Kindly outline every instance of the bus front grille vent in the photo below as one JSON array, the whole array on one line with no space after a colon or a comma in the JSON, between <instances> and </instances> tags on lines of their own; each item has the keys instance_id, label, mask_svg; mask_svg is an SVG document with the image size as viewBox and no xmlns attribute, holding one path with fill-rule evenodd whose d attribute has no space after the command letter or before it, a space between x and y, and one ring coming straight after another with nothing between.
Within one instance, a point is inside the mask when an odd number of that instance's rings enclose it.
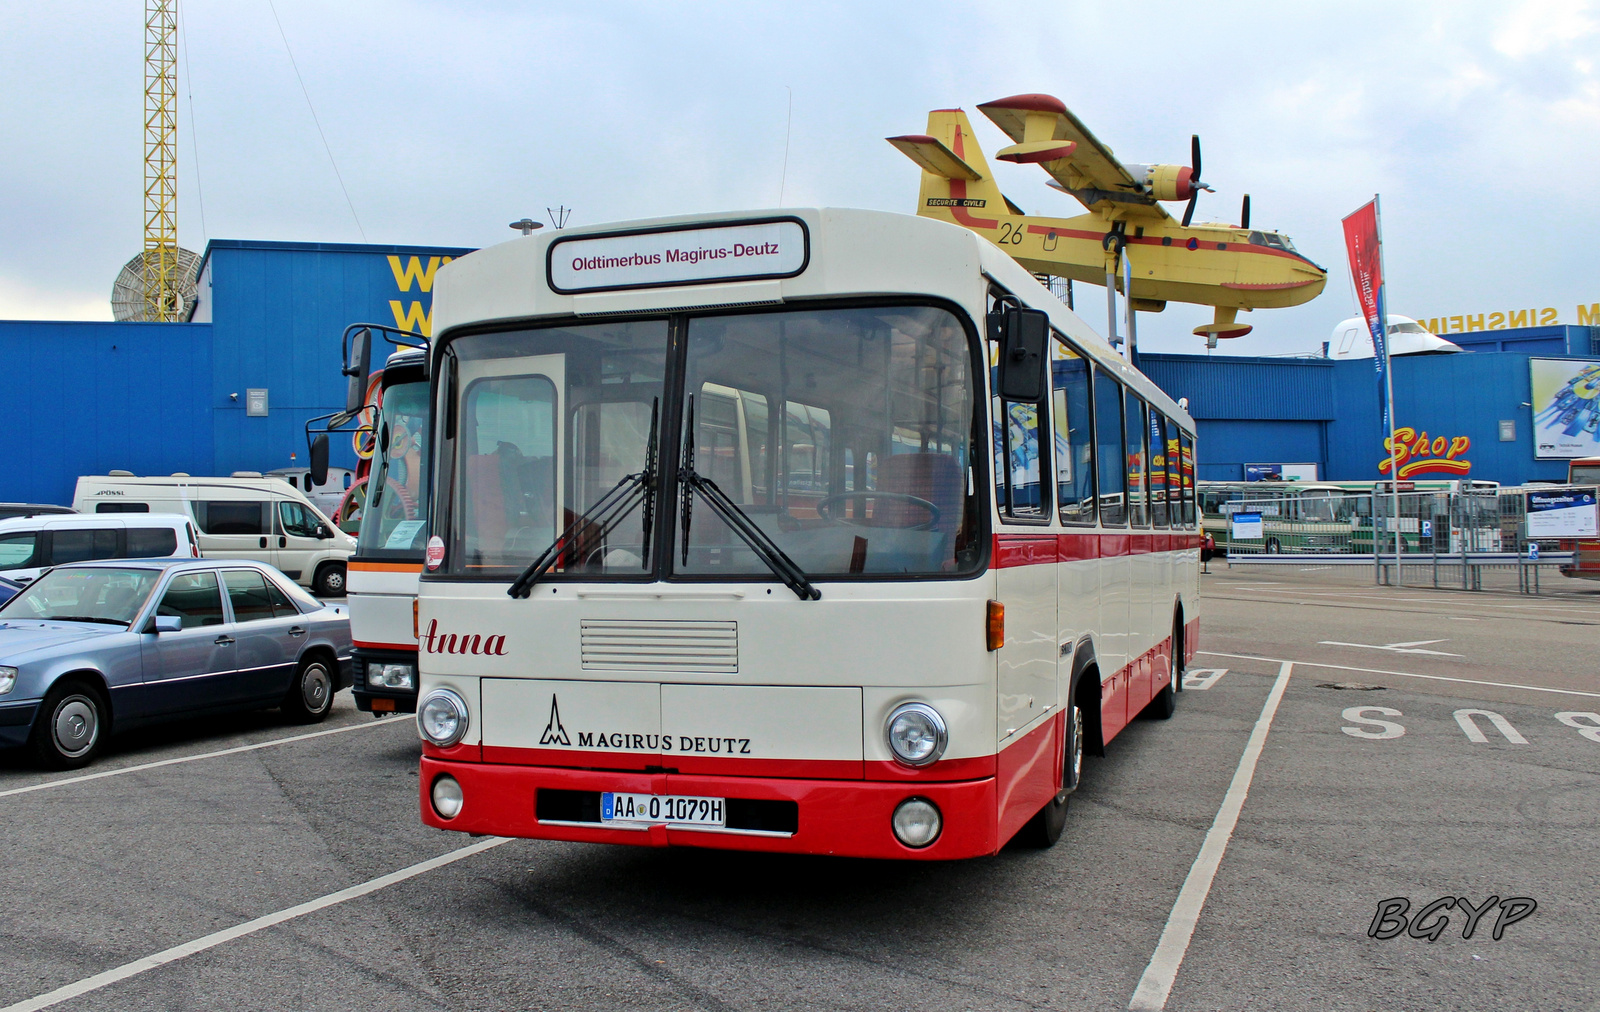
<instances>
[{"instance_id":1,"label":"bus front grille vent","mask_svg":"<svg viewBox=\"0 0 1600 1012\"><path fill-rule=\"evenodd\" d=\"M581 662L583 670L738 673L738 629L734 621L642 620L581 620Z\"/></svg>"}]
</instances>

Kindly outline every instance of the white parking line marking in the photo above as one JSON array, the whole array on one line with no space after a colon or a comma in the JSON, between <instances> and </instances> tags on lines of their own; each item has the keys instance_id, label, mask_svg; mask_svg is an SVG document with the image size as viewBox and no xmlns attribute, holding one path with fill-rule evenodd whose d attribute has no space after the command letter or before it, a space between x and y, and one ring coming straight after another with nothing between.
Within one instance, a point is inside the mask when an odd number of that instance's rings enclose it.
<instances>
[{"instance_id":1,"label":"white parking line marking","mask_svg":"<svg viewBox=\"0 0 1600 1012\"><path fill-rule=\"evenodd\" d=\"M28 786L0 791L0 798L136 772L167 766L240 753L362 729L390 724L410 724L410 721L373 720L369 723L362 723L275 739L194 755L179 757L78 776L48 781Z\"/></svg>"},{"instance_id":2,"label":"white parking line marking","mask_svg":"<svg viewBox=\"0 0 1600 1012\"><path fill-rule=\"evenodd\" d=\"M1155 951L1141 978L1128 1007L1132 1010L1160 1010L1164 1008L1198 919L1246 798L1268 732L1289 680L1293 664L1285 660L1267 697L1221 806L1174 904Z\"/></svg>"},{"instance_id":3,"label":"white parking line marking","mask_svg":"<svg viewBox=\"0 0 1600 1012\"><path fill-rule=\"evenodd\" d=\"M1600 692L1594 692L1454 677L1433 675L1296 660L1292 662L1297 665L1366 673L1382 674L1413 678L1570 695L1600 699ZM1213 656L1287 664L1281 659L1202 650L1197 649L1196 653Z\"/></svg>"},{"instance_id":4,"label":"white parking line marking","mask_svg":"<svg viewBox=\"0 0 1600 1012\"><path fill-rule=\"evenodd\" d=\"M382 889L509 842L511 838L493 837L342 890L204 936L67 985L42 995L4 1007L0 1012L35 1012L101 989L126 979L259 931Z\"/></svg>"},{"instance_id":5,"label":"white parking line marking","mask_svg":"<svg viewBox=\"0 0 1600 1012\"><path fill-rule=\"evenodd\" d=\"M1399 653L1454 657L1462 657L1463 655L1421 648L1431 644L1447 642L1443 639L1420 641L1400 642L1381 645L1336 641L1319 641L1318 645L1331 645L1382 650Z\"/></svg>"}]
</instances>

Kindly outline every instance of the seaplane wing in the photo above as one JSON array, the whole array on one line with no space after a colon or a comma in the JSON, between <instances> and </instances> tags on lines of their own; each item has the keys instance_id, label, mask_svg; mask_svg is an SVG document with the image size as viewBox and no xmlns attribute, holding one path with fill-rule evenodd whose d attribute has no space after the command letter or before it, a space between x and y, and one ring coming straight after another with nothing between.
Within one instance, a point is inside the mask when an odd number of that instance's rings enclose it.
<instances>
[{"instance_id":1,"label":"seaplane wing","mask_svg":"<svg viewBox=\"0 0 1600 1012\"><path fill-rule=\"evenodd\" d=\"M1109 202L1119 206L1122 216L1163 219L1169 217L1159 203L1099 139L1057 98L1040 94L1024 94L981 104L977 107L1016 143L997 152L995 158L1021 164L1039 164L1054 180L1053 186L1071 194L1092 211Z\"/></svg>"}]
</instances>

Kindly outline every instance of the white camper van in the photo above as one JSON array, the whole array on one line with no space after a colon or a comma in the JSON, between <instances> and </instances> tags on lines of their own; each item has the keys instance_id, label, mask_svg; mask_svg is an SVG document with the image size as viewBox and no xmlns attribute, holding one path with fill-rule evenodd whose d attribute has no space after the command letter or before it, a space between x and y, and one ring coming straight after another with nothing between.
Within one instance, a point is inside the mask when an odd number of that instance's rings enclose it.
<instances>
[{"instance_id":1,"label":"white camper van","mask_svg":"<svg viewBox=\"0 0 1600 1012\"><path fill-rule=\"evenodd\" d=\"M326 516L332 516L344 494L354 481L355 472L345 468L329 467L325 483L318 484L313 481L310 471L306 468L281 468L265 472L264 476L282 478L292 487L302 491L314 506Z\"/></svg>"},{"instance_id":2,"label":"white camper van","mask_svg":"<svg viewBox=\"0 0 1600 1012\"><path fill-rule=\"evenodd\" d=\"M225 478L187 476L137 477L124 472L103 476L83 476L78 479L73 506L81 513L179 513L194 518L203 557L245 559L271 564L302 585L323 596L344 596L347 559L355 549L355 540L337 529L302 493L281 479L241 473Z\"/></svg>"}]
</instances>

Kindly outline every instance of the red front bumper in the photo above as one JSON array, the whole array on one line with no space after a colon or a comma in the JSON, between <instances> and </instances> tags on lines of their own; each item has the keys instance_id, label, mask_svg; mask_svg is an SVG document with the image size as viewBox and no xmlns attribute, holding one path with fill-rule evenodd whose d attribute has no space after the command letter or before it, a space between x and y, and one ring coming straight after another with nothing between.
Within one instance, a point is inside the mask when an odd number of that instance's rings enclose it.
<instances>
[{"instance_id":1,"label":"red front bumper","mask_svg":"<svg viewBox=\"0 0 1600 1012\"><path fill-rule=\"evenodd\" d=\"M422 758L419 802L424 823L437 828L489 835L645 846L681 846L857 857L934 860L959 859L995 853L1005 841L998 839L996 781L992 776L970 781L912 783L743 777L633 772L603 772L536 766L490 764ZM630 830L541 822L536 815L536 796L539 789L593 792L629 792L769 801L794 801L798 806L798 829L790 836L656 827ZM890 822L895 807L909 796L930 799L941 811L944 826L938 840L923 849L908 848L895 838ZM464 808L448 822L434 812L430 798L431 785L442 772L455 777L463 790Z\"/></svg>"}]
</instances>

